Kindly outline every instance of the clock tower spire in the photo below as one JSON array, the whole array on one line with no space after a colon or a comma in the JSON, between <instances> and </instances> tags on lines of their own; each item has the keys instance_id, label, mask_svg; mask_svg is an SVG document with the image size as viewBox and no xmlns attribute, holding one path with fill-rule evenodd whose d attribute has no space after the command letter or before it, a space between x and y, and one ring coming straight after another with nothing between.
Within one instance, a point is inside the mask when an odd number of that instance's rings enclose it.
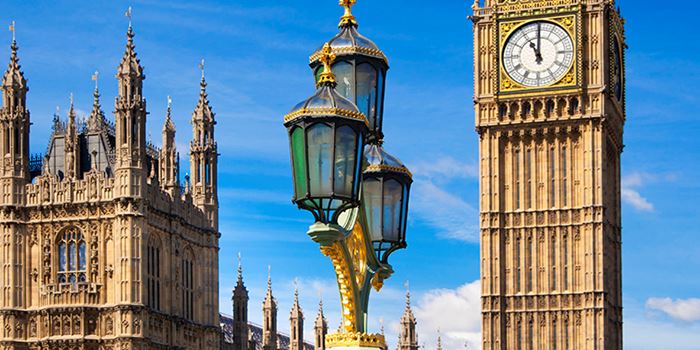
<instances>
[{"instance_id":1,"label":"clock tower spire","mask_svg":"<svg viewBox=\"0 0 700 350\"><path fill-rule=\"evenodd\" d=\"M474 94L476 128L480 138L481 226L483 349L533 349L622 350L620 167L625 110L624 79L624 23L611 0L485 0L474 3L472 19L474 28Z\"/></svg>"}]
</instances>

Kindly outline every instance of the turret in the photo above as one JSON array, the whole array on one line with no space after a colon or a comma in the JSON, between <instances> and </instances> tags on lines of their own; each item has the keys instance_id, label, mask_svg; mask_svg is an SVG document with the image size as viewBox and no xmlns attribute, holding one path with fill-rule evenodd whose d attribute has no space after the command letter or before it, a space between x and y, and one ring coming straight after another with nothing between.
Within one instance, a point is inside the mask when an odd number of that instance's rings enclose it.
<instances>
[{"instance_id":1,"label":"turret","mask_svg":"<svg viewBox=\"0 0 700 350\"><path fill-rule=\"evenodd\" d=\"M133 41L134 33L130 24L127 33L127 42L126 49L116 76L118 80L118 94L115 105L116 133L116 164L115 168L116 182L116 193L117 197L141 196L145 185L146 177L150 170L145 168L146 146L146 103L142 91L144 76L142 67L135 51L135 47Z\"/></svg>"},{"instance_id":2,"label":"turret","mask_svg":"<svg viewBox=\"0 0 700 350\"><path fill-rule=\"evenodd\" d=\"M273 297L272 290L271 277L268 272L268 285L266 297L263 303L263 331L262 346L263 350L277 350L277 306L275 298Z\"/></svg>"},{"instance_id":3,"label":"turret","mask_svg":"<svg viewBox=\"0 0 700 350\"><path fill-rule=\"evenodd\" d=\"M416 320L413 314L410 303L410 292L407 292L406 297L406 306L405 311L401 319L401 329L399 338L398 349L401 350L418 350L418 344L416 332Z\"/></svg>"},{"instance_id":4,"label":"turret","mask_svg":"<svg viewBox=\"0 0 700 350\"><path fill-rule=\"evenodd\" d=\"M248 350L249 340L248 311L248 306L249 296L248 291L245 286L243 280L241 259L239 254L238 278L236 286L233 292L233 336L234 350Z\"/></svg>"},{"instance_id":5,"label":"turret","mask_svg":"<svg viewBox=\"0 0 700 350\"><path fill-rule=\"evenodd\" d=\"M209 217L212 228L218 231L218 211L217 178L218 153L214 133L214 128L216 124L215 115L208 101L206 89L207 84L205 80L203 62L200 66L202 73L200 85L200 94L198 103L192 115L193 138L190 148L190 158L192 181L192 195L195 205L202 209Z\"/></svg>"},{"instance_id":6,"label":"turret","mask_svg":"<svg viewBox=\"0 0 700 350\"><path fill-rule=\"evenodd\" d=\"M304 350L304 340L303 329L304 319L303 312L299 304L298 293L298 287L295 287L294 302L290 314L290 350Z\"/></svg>"},{"instance_id":7,"label":"turret","mask_svg":"<svg viewBox=\"0 0 700 350\"><path fill-rule=\"evenodd\" d=\"M101 131L105 124L105 116L100 103L100 94L99 89L96 82L95 88L93 94L93 104L91 113L87 121L87 128L88 132L96 132ZM97 81L98 72L93 75L93 80Z\"/></svg>"},{"instance_id":8,"label":"turret","mask_svg":"<svg viewBox=\"0 0 700 350\"><path fill-rule=\"evenodd\" d=\"M159 157L159 180L161 188L168 193L174 198L180 195L179 170L179 161L175 143L175 139L176 129L171 116L171 100L168 96L168 103L165 121L162 132L162 148Z\"/></svg>"},{"instance_id":9,"label":"turret","mask_svg":"<svg viewBox=\"0 0 700 350\"><path fill-rule=\"evenodd\" d=\"M2 158L0 165L0 177L6 179L3 186L0 190L0 205L20 205L23 201L24 186L29 178L29 137L30 117L26 103L26 97L28 90L27 83L19 64L17 42L13 39L11 46L11 55L9 64L2 81L2 110L0 110L0 154ZM14 33L14 23L11 27Z\"/></svg>"},{"instance_id":10,"label":"turret","mask_svg":"<svg viewBox=\"0 0 700 350\"><path fill-rule=\"evenodd\" d=\"M319 303L319 310L314 325L314 350L325 350L325 337L328 331L327 322L324 316L323 309L323 303L321 300Z\"/></svg>"}]
</instances>

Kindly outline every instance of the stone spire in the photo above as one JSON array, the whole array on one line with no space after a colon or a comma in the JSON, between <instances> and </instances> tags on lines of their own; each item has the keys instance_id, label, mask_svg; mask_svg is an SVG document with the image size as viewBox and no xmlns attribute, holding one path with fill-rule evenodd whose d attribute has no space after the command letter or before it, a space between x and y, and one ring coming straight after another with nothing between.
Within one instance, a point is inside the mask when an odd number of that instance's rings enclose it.
<instances>
[{"instance_id":1,"label":"stone spire","mask_svg":"<svg viewBox=\"0 0 700 350\"><path fill-rule=\"evenodd\" d=\"M303 312L299 304L298 293L298 288L296 280L295 283L294 302L290 314L290 350L304 350L304 334L303 330L304 319Z\"/></svg>"},{"instance_id":2,"label":"stone spire","mask_svg":"<svg viewBox=\"0 0 700 350\"><path fill-rule=\"evenodd\" d=\"M200 91L199 100L192 116L193 139L190 148L190 155L191 173L193 177L192 194L195 205L205 211L209 217L213 228L218 230L218 208L217 181L218 157L217 144L215 140L214 129L216 124L215 115L208 101L206 89L207 85L204 72L204 59L199 66L202 73L200 84Z\"/></svg>"},{"instance_id":3,"label":"stone spire","mask_svg":"<svg viewBox=\"0 0 700 350\"><path fill-rule=\"evenodd\" d=\"M143 195L147 177L149 170L146 163L146 103L142 92L144 76L142 67L136 53L133 40L134 36L133 28L130 24L127 33L127 44L116 76L118 80L118 95L115 102L116 134L115 142L117 157L115 168L116 178L122 178L129 186L117 186L116 197L139 197Z\"/></svg>"},{"instance_id":4,"label":"stone spire","mask_svg":"<svg viewBox=\"0 0 700 350\"><path fill-rule=\"evenodd\" d=\"M95 88L93 94L93 104L91 113L87 121L87 127L89 132L95 132L101 130L105 123L105 116L102 110L100 102L100 94L97 82L98 72L95 72L92 78L95 82Z\"/></svg>"},{"instance_id":5,"label":"stone spire","mask_svg":"<svg viewBox=\"0 0 700 350\"><path fill-rule=\"evenodd\" d=\"M28 169L29 159L29 135L30 117L26 105L26 98L28 90L27 83L19 63L18 52L18 46L13 33L13 40L11 46L11 55L8 67L3 76L2 87L3 103L0 112L0 118L4 121L0 127L0 153L4 158L0 165L0 176L6 178L10 177L17 180L11 190L13 194L24 192L21 188L28 179L29 175ZM13 201L18 200L20 196L12 195L4 198ZM0 204L13 204L2 201ZM4 188L9 190L6 182ZM14 31L14 24L10 27Z\"/></svg>"},{"instance_id":6,"label":"stone spire","mask_svg":"<svg viewBox=\"0 0 700 350\"><path fill-rule=\"evenodd\" d=\"M398 349L401 350L418 350L418 344L416 332L415 330L416 326L416 320L414 316L411 308L410 299L410 292L411 291L407 290L406 297L406 305L404 313L401 319L401 329L399 338Z\"/></svg>"},{"instance_id":7,"label":"stone spire","mask_svg":"<svg viewBox=\"0 0 700 350\"><path fill-rule=\"evenodd\" d=\"M325 350L325 337L328 331L327 322L324 316L323 307L323 302L324 301L320 300L319 305L319 310L314 325L314 341L315 345L314 350Z\"/></svg>"},{"instance_id":8,"label":"stone spire","mask_svg":"<svg viewBox=\"0 0 700 350\"><path fill-rule=\"evenodd\" d=\"M162 146L159 157L159 181L162 189L174 197L180 195L179 170L179 163L175 140L176 129L171 116L171 106L172 100L168 95L166 116L162 132Z\"/></svg>"},{"instance_id":9,"label":"stone spire","mask_svg":"<svg viewBox=\"0 0 700 350\"><path fill-rule=\"evenodd\" d=\"M441 334L439 329L438 332L437 345L436 350L442 350Z\"/></svg>"},{"instance_id":10,"label":"stone spire","mask_svg":"<svg viewBox=\"0 0 700 350\"><path fill-rule=\"evenodd\" d=\"M233 334L234 350L248 350L249 340L248 313L248 309L249 294L244 284L242 271L241 256L239 252L238 257L238 278L236 286L233 291Z\"/></svg>"},{"instance_id":11,"label":"stone spire","mask_svg":"<svg viewBox=\"0 0 700 350\"><path fill-rule=\"evenodd\" d=\"M79 174L77 173L79 161L78 157L79 153L79 148L77 136L76 115L74 108L73 96L71 93L70 98L70 104L68 114L68 121L65 136L65 177L71 179L77 178Z\"/></svg>"},{"instance_id":12,"label":"stone spire","mask_svg":"<svg viewBox=\"0 0 700 350\"><path fill-rule=\"evenodd\" d=\"M16 40L13 40L11 46L11 55L8 67L3 77L3 82L2 86L4 95L3 106L6 109L15 110L19 109L24 110L26 107L26 92L28 91L27 82L21 69L18 56L18 46Z\"/></svg>"},{"instance_id":13,"label":"stone spire","mask_svg":"<svg viewBox=\"0 0 700 350\"><path fill-rule=\"evenodd\" d=\"M277 304L272 292L272 284L271 280L270 267L268 267L268 285L266 297L263 303L263 338L262 340L263 350L277 350Z\"/></svg>"}]
</instances>

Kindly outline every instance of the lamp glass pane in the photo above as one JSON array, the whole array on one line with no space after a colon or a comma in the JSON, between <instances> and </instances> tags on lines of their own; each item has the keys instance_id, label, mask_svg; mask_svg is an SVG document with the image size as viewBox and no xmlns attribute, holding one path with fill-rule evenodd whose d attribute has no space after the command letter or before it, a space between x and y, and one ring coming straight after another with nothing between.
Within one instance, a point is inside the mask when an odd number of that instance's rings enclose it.
<instances>
[{"instance_id":1,"label":"lamp glass pane","mask_svg":"<svg viewBox=\"0 0 700 350\"><path fill-rule=\"evenodd\" d=\"M382 182L374 178L370 178L362 181L363 190L362 194L366 217L372 241L382 241Z\"/></svg>"},{"instance_id":2,"label":"lamp glass pane","mask_svg":"<svg viewBox=\"0 0 700 350\"><path fill-rule=\"evenodd\" d=\"M336 139L334 191L336 195L353 197L353 183L355 172L356 161L357 135L349 126L344 126L337 129Z\"/></svg>"},{"instance_id":3,"label":"lamp glass pane","mask_svg":"<svg viewBox=\"0 0 700 350\"><path fill-rule=\"evenodd\" d=\"M355 84L354 79L353 68L351 63L344 61L339 61L332 66L332 70L336 78L337 85L336 90L340 95L350 100L350 101L354 101L355 93L354 88Z\"/></svg>"},{"instance_id":4,"label":"lamp glass pane","mask_svg":"<svg viewBox=\"0 0 700 350\"><path fill-rule=\"evenodd\" d=\"M388 241L394 243L399 242L399 233L401 213L402 203L402 185L397 181L392 179L384 182L383 195L384 193L383 206L383 235L384 241Z\"/></svg>"},{"instance_id":5,"label":"lamp glass pane","mask_svg":"<svg viewBox=\"0 0 700 350\"><path fill-rule=\"evenodd\" d=\"M310 127L307 132L308 141L309 171L310 193L312 197L326 197L330 195L332 191L333 158L333 137L332 128L328 125L319 123Z\"/></svg>"},{"instance_id":6,"label":"lamp glass pane","mask_svg":"<svg viewBox=\"0 0 700 350\"><path fill-rule=\"evenodd\" d=\"M308 191L307 184L306 153L306 148L303 129L299 128L295 128L292 133L291 137L293 170L295 191L296 198L302 198L306 196Z\"/></svg>"},{"instance_id":7,"label":"lamp glass pane","mask_svg":"<svg viewBox=\"0 0 700 350\"><path fill-rule=\"evenodd\" d=\"M315 70L314 74L315 78L315 83L317 84L320 78L322 71L323 73L323 68L324 67L320 66Z\"/></svg>"},{"instance_id":8,"label":"lamp glass pane","mask_svg":"<svg viewBox=\"0 0 700 350\"><path fill-rule=\"evenodd\" d=\"M376 117L373 124L371 124L373 129L376 130L382 126L383 110L384 89L385 79L384 74L380 70L379 75L377 82L378 83L377 96Z\"/></svg>"},{"instance_id":9,"label":"lamp glass pane","mask_svg":"<svg viewBox=\"0 0 700 350\"><path fill-rule=\"evenodd\" d=\"M373 66L367 63L362 63L357 68L357 96L356 103L361 112L365 114L368 118L370 125L374 126L376 115L377 78L377 71Z\"/></svg>"}]
</instances>

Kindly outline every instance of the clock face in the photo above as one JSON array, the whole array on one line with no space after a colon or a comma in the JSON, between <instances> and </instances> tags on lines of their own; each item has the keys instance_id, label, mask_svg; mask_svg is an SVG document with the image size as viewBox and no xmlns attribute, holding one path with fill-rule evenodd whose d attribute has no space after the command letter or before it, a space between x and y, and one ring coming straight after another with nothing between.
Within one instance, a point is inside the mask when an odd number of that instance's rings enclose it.
<instances>
[{"instance_id":1,"label":"clock face","mask_svg":"<svg viewBox=\"0 0 700 350\"><path fill-rule=\"evenodd\" d=\"M520 27L513 32L508 39L503 50L503 65L506 72L514 81L527 87L543 87L551 85L559 81L569 72L574 60L574 49L573 40L566 30L552 22L542 21L535 21Z\"/></svg>"},{"instance_id":2,"label":"clock face","mask_svg":"<svg viewBox=\"0 0 700 350\"><path fill-rule=\"evenodd\" d=\"M619 42L616 36L613 37L612 58L612 71L611 82L614 94L618 101L622 100L623 93L622 62L622 57Z\"/></svg>"}]
</instances>

